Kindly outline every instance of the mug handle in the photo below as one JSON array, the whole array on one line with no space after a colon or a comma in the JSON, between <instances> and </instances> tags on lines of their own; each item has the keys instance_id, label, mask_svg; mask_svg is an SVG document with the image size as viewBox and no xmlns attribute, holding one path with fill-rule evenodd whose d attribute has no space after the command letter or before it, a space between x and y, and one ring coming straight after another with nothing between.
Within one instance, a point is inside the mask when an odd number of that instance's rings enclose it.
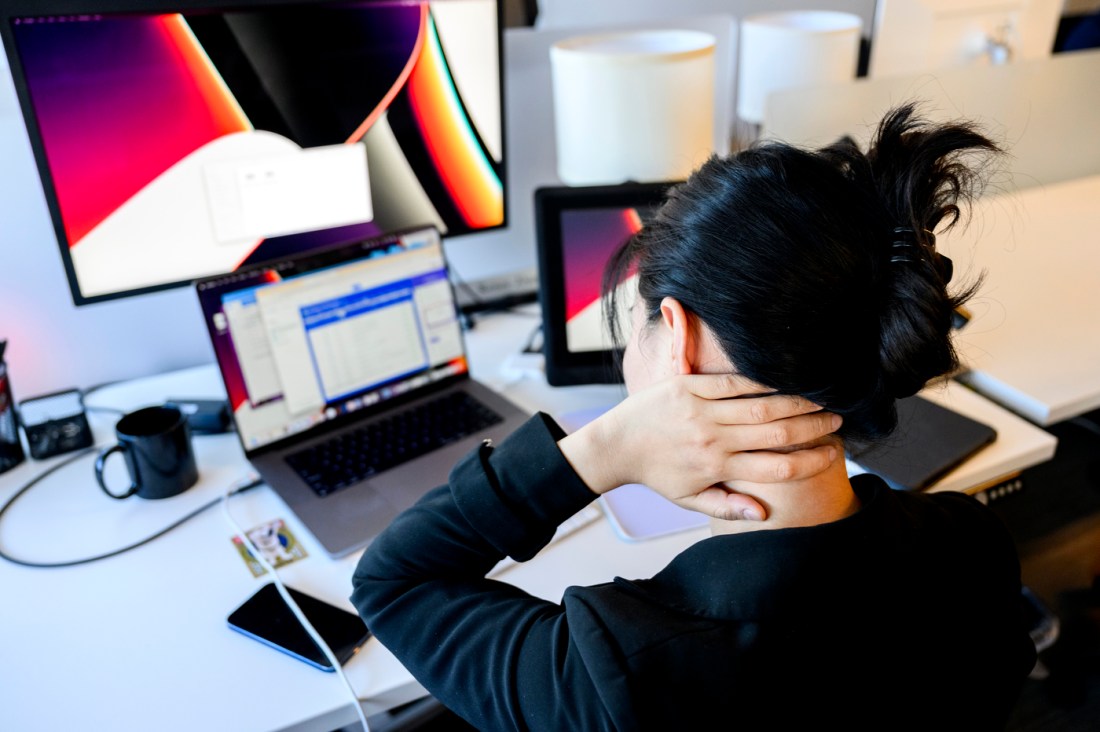
<instances>
[{"instance_id":1,"label":"mug handle","mask_svg":"<svg viewBox=\"0 0 1100 732\"><path fill-rule=\"evenodd\" d=\"M117 451L121 452L125 450L124 446L120 444L116 444L100 452L96 459L95 468L95 472L97 481L102 490L109 496L116 499L124 499L133 495L138 491L139 487L136 482L132 482L130 488L123 494L113 494L107 487L104 480L103 473L105 462L110 454Z\"/></svg>"}]
</instances>

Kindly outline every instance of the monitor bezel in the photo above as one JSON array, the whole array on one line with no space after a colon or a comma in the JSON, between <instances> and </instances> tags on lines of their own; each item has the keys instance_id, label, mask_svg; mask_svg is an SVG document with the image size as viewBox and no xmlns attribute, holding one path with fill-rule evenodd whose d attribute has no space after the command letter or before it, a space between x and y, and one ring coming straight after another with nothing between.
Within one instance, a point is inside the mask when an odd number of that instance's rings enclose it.
<instances>
[{"instance_id":1,"label":"monitor bezel","mask_svg":"<svg viewBox=\"0 0 1100 732\"><path fill-rule=\"evenodd\" d=\"M670 188L678 182L655 182L600 186L570 187L543 187L536 190L534 196L537 255L540 282L539 297L542 317L544 368L548 383L553 386L622 383L622 376L617 364L618 349L587 351L572 351L568 349L565 312L565 275L563 257L562 216L566 211L592 209L609 209L659 205L664 201Z\"/></svg>"},{"instance_id":2,"label":"monitor bezel","mask_svg":"<svg viewBox=\"0 0 1100 732\"><path fill-rule=\"evenodd\" d=\"M0 5L0 33L29 140L73 304L77 307L188 287L198 278L186 279L92 296L85 295L81 290L59 206L52 173L49 168L40 129L33 111L25 73L16 50L10 22L16 17L127 13L146 14L164 12L224 10L245 10L250 8L313 4L319 5L340 0L226 0L220 3L209 0L10 0ZM498 93L500 102L501 159L499 173L503 194L501 223L462 233L444 235L444 241L506 228L509 224L507 122L504 74L504 0L493 0L496 10L497 34ZM324 246L336 246L355 243L360 237Z\"/></svg>"}]
</instances>

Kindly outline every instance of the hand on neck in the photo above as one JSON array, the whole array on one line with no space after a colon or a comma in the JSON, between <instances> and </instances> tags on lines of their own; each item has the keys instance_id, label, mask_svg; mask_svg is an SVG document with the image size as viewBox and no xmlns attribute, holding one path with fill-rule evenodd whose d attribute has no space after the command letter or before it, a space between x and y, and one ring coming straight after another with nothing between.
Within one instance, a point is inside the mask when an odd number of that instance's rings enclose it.
<instances>
[{"instance_id":1,"label":"hand on neck","mask_svg":"<svg viewBox=\"0 0 1100 732\"><path fill-rule=\"evenodd\" d=\"M711 520L711 534L724 534L783 528L811 526L837 521L859 511L860 503L851 486L843 458L838 458L828 469L808 479L779 483L764 484L732 481L725 484L729 489L755 498L766 509L767 517L764 521L739 520L735 521ZM837 437L827 437L811 445L797 447L808 447L828 443L837 445L839 455L843 455L843 445Z\"/></svg>"},{"instance_id":2,"label":"hand on neck","mask_svg":"<svg viewBox=\"0 0 1100 732\"><path fill-rule=\"evenodd\" d=\"M635 305L632 309L632 336L624 352L623 369L628 390L633 392L670 375L736 373L731 359L708 326L673 297L664 297L660 304L660 318L647 324L645 308ZM764 508L768 517L762 521L725 521L712 519L712 533L729 533L813 525L831 522L855 513L860 506L848 480L841 441L834 435L809 444L792 446L783 450L787 452L828 443L837 445L838 457L832 466L809 479L769 484L734 481L726 484L730 490L754 497Z\"/></svg>"}]
</instances>

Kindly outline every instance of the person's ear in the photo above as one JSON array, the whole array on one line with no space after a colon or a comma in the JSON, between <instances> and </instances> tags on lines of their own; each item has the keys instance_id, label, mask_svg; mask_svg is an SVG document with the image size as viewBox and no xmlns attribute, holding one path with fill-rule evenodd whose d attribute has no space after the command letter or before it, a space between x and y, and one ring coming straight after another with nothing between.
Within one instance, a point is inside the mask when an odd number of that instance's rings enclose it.
<instances>
[{"instance_id":1,"label":"person's ear","mask_svg":"<svg viewBox=\"0 0 1100 732\"><path fill-rule=\"evenodd\" d=\"M681 375L694 373L694 367L696 359L697 337L695 330L695 320L686 310L679 301L671 297L666 297L661 301L660 310L663 325L669 330L669 354L674 372Z\"/></svg>"}]
</instances>

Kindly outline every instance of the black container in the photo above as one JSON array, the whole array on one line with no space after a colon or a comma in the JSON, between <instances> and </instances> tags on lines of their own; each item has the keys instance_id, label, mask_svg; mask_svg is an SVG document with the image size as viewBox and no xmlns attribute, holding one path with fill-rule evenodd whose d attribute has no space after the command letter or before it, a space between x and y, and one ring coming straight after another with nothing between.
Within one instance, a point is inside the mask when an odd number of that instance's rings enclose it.
<instances>
[{"instance_id":1,"label":"black container","mask_svg":"<svg viewBox=\"0 0 1100 732\"><path fill-rule=\"evenodd\" d=\"M7 344L7 340L0 340L0 474L16 466L24 461L25 457L20 440L17 414L8 376L6 364L2 358Z\"/></svg>"},{"instance_id":2,"label":"black container","mask_svg":"<svg viewBox=\"0 0 1100 732\"><path fill-rule=\"evenodd\" d=\"M23 400L19 406L19 417L31 457L40 460L91 446L93 442L93 435L85 414L81 391L76 388Z\"/></svg>"}]
</instances>

